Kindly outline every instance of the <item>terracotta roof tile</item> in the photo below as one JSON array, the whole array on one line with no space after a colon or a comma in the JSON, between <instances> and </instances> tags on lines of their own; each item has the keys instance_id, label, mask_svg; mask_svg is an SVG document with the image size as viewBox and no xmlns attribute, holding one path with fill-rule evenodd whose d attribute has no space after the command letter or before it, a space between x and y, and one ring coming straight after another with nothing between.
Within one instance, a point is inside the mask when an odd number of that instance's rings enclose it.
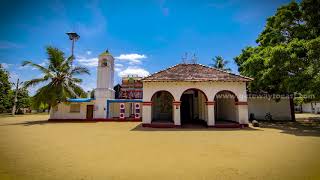
<instances>
[{"instance_id":1,"label":"terracotta roof tile","mask_svg":"<svg viewBox=\"0 0 320 180\"><path fill-rule=\"evenodd\" d=\"M176 65L155 73L150 75L150 76L143 78L142 81L231 81L238 81L247 82L253 80L252 78L234 74L229 72L214 68L199 64L178 64Z\"/></svg>"}]
</instances>

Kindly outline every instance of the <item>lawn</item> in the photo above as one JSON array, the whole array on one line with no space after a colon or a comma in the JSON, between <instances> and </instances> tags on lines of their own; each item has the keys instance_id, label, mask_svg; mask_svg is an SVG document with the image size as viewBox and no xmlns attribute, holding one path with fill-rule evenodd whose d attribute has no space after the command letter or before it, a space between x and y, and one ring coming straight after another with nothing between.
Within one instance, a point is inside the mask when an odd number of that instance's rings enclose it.
<instances>
[{"instance_id":1,"label":"lawn","mask_svg":"<svg viewBox=\"0 0 320 180\"><path fill-rule=\"evenodd\" d=\"M197 180L208 179L320 179L320 132L319 125L310 126L303 123L263 123L261 128L231 129L208 129L204 128L186 129L156 129L142 128L137 122L58 123L47 122L48 115L38 114L40 115L0 116L0 179L108 179L193 179Z\"/></svg>"}]
</instances>

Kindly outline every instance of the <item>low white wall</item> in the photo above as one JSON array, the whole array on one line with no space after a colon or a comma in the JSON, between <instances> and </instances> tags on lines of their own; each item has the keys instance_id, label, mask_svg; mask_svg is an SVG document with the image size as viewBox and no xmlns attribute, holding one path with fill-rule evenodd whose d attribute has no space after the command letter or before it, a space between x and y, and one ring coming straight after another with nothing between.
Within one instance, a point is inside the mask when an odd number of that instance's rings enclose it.
<instances>
[{"instance_id":1,"label":"low white wall","mask_svg":"<svg viewBox=\"0 0 320 180\"><path fill-rule=\"evenodd\" d=\"M274 120L291 120L291 113L290 102L289 98L287 98L281 99L278 103L274 100L270 100L266 98L248 98L248 106L249 116L252 112L253 113L256 119L259 120L264 120L266 115L266 113L270 112Z\"/></svg>"},{"instance_id":2,"label":"low white wall","mask_svg":"<svg viewBox=\"0 0 320 180\"><path fill-rule=\"evenodd\" d=\"M86 119L87 105L93 105L93 103L89 102L91 103L59 103L57 106L59 107L51 108L50 115L50 119ZM70 112L70 105L73 104L80 104L80 112Z\"/></svg>"},{"instance_id":3,"label":"low white wall","mask_svg":"<svg viewBox=\"0 0 320 180\"><path fill-rule=\"evenodd\" d=\"M311 103L306 103L302 104L302 112L311 113L320 113L320 102L309 102Z\"/></svg>"}]
</instances>

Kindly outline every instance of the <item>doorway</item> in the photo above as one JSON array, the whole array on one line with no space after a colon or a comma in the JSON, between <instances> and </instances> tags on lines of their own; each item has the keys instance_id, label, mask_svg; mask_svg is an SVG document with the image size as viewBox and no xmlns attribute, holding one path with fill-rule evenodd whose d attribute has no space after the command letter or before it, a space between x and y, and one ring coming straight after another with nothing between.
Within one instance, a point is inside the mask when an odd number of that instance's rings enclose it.
<instances>
[{"instance_id":1,"label":"doorway","mask_svg":"<svg viewBox=\"0 0 320 180\"><path fill-rule=\"evenodd\" d=\"M87 105L86 118L87 119L93 119L93 110L94 106L92 105Z\"/></svg>"},{"instance_id":2,"label":"doorway","mask_svg":"<svg viewBox=\"0 0 320 180\"><path fill-rule=\"evenodd\" d=\"M180 113L181 121L181 125L206 125L206 116L207 108L205 103L207 99L206 95L200 90L196 89L189 89L185 91L184 91L180 98L181 104Z\"/></svg>"},{"instance_id":3,"label":"doorway","mask_svg":"<svg viewBox=\"0 0 320 180\"><path fill-rule=\"evenodd\" d=\"M152 98L152 122L173 122L173 103L174 99L170 92L164 91L159 91L155 93Z\"/></svg>"},{"instance_id":4,"label":"doorway","mask_svg":"<svg viewBox=\"0 0 320 180\"><path fill-rule=\"evenodd\" d=\"M181 119L182 123L190 123L193 119L193 113L194 115L193 106L193 95L191 94L183 94L181 98Z\"/></svg>"}]
</instances>

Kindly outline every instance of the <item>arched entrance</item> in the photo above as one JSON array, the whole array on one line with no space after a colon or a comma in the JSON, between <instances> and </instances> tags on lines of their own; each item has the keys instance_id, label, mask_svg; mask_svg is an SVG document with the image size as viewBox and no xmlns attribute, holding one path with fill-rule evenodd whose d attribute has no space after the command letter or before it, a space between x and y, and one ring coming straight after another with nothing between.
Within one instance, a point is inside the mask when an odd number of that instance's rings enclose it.
<instances>
[{"instance_id":1,"label":"arched entrance","mask_svg":"<svg viewBox=\"0 0 320 180\"><path fill-rule=\"evenodd\" d=\"M237 114L236 116L237 109L236 102L238 102L238 98L237 97L233 92L224 90L219 92L215 95L215 118L216 124L220 123L229 122L237 122Z\"/></svg>"},{"instance_id":2,"label":"arched entrance","mask_svg":"<svg viewBox=\"0 0 320 180\"><path fill-rule=\"evenodd\" d=\"M157 91L152 97L152 122L173 122L173 103L174 99L171 93L167 91Z\"/></svg>"},{"instance_id":3,"label":"arched entrance","mask_svg":"<svg viewBox=\"0 0 320 180\"><path fill-rule=\"evenodd\" d=\"M180 99L181 103L180 109L181 125L188 124L205 124L207 111L207 107L205 103L207 102L207 97L204 92L198 89L189 89L185 91L184 91Z\"/></svg>"}]
</instances>

